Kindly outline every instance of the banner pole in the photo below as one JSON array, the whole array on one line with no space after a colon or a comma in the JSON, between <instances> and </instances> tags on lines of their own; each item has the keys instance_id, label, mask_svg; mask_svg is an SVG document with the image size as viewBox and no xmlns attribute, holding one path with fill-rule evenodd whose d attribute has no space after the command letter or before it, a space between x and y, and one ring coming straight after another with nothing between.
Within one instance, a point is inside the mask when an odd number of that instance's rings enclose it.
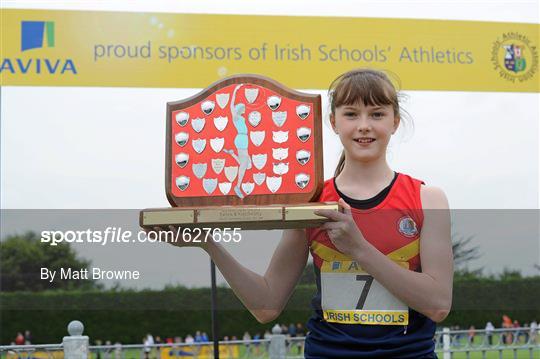
<instances>
[{"instance_id":1,"label":"banner pole","mask_svg":"<svg viewBox=\"0 0 540 359\"><path fill-rule=\"evenodd\" d=\"M216 314L217 308L217 299L216 276L216 270L215 263L210 259L211 269L211 313L212 329L212 333L214 352L214 358L219 359L219 338L218 329L217 312Z\"/></svg>"}]
</instances>

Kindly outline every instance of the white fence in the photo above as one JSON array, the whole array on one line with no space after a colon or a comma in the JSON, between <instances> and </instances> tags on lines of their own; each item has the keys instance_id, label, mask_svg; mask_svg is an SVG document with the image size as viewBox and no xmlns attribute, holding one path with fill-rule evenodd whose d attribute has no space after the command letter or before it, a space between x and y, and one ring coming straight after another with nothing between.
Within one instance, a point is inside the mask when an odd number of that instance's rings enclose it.
<instances>
[{"instance_id":1,"label":"white fence","mask_svg":"<svg viewBox=\"0 0 540 359\"><path fill-rule=\"evenodd\" d=\"M447 327L441 331L437 331L435 336L436 350L442 359L449 359L457 356L469 359L474 354L481 354L473 357L478 358L486 359L489 355L492 359L494 354L499 358L535 358L539 358L538 329L531 332L530 328L520 328L496 329L488 331L484 330L464 330L450 331Z\"/></svg>"},{"instance_id":2,"label":"white fence","mask_svg":"<svg viewBox=\"0 0 540 359\"><path fill-rule=\"evenodd\" d=\"M19 346L15 345L5 346L0 346L0 359L15 359L48 358L85 359L89 358L112 359L173 359L190 358L209 359L213 358L213 346L212 342L204 343L178 343L146 345L142 344L124 345L119 344L111 345L90 346L88 336L82 335L84 327L79 321L73 321L68 326L69 336L64 337L61 344ZM447 327L442 331L437 331L434 338L436 350L440 359L461 358L540 358L540 346L538 342L538 330L532 331L528 328L496 329L492 331L480 330L471 331L467 330L451 331ZM243 358L303 358L304 337L290 337L283 335L276 328L269 339L251 340L219 341L220 358L224 359Z\"/></svg>"}]
</instances>

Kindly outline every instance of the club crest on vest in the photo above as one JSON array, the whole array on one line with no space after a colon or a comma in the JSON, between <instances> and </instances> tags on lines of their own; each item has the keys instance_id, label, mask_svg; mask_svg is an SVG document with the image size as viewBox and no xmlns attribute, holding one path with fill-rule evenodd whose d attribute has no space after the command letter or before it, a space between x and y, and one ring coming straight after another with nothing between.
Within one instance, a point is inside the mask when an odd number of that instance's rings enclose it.
<instances>
[{"instance_id":1,"label":"club crest on vest","mask_svg":"<svg viewBox=\"0 0 540 359\"><path fill-rule=\"evenodd\" d=\"M415 237L418 233L418 229L416 223L409 215L401 217L398 221L398 229L400 233L406 237L410 238Z\"/></svg>"}]
</instances>

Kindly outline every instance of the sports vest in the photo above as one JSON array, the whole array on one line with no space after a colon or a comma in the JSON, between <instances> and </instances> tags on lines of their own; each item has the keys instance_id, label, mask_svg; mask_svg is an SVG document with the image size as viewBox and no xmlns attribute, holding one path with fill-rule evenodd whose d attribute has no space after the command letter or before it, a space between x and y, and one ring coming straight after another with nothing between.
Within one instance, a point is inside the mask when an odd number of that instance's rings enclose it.
<instances>
[{"instance_id":1,"label":"sports vest","mask_svg":"<svg viewBox=\"0 0 540 359\"><path fill-rule=\"evenodd\" d=\"M317 293L311 302L316 314L308 322L309 335L306 339L306 357L346 357L363 358L419 357L433 354L435 323L425 316L411 309L387 290L371 276L355 261L337 250L333 245L326 231L320 228L308 228L306 232L314 265L317 284ZM420 271L419 241L423 220L423 214L420 196L420 188L423 182L400 172L385 199L376 206L366 210L351 208L352 215L357 225L368 242L400 266L409 270ZM319 202L338 201L339 197L333 178L325 181Z\"/></svg>"}]
</instances>

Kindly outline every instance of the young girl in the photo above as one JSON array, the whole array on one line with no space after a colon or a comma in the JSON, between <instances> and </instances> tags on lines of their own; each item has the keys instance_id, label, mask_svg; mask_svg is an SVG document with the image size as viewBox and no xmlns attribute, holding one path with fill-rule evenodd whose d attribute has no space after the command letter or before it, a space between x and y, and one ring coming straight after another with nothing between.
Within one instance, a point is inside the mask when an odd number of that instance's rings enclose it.
<instances>
[{"instance_id":1,"label":"young girl","mask_svg":"<svg viewBox=\"0 0 540 359\"><path fill-rule=\"evenodd\" d=\"M331 107L330 121L334 132L338 134L344 149L333 178L325 181L319 201L338 201L344 209L343 213L321 210L314 212L332 220L317 228L285 230L266 272L262 276L249 270L236 261L219 243L210 242L202 244L241 301L262 324L277 318L286 304L305 266L310 252L313 258L317 284L317 292L312 302L315 313L306 326L309 330L305 344L305 358L434 358L434 340L435 324L446 317L451 307L453 270L448 205L443 191L404 174L392 171L386 162L386 151L390 139L400 125L400 110L396 90L386 75L379 71L360 69L343 74L332 83L329 94Z\"/></svg>"}]
</instances>

